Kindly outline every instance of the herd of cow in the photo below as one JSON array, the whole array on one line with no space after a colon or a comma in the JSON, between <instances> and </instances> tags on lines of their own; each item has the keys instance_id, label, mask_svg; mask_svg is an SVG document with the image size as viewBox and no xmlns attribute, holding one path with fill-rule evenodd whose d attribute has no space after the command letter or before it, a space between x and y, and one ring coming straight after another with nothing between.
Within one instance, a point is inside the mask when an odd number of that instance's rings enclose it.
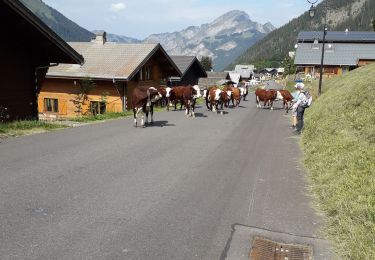
<instances>
[{"instance_id":1,"label":"herd of cow","mask_svg":"<svg viewBox=\"0 0 375 260\"><path fill-rule=\"evenodd\" d=\"M176 110L178 102L185 107L185 115L188 117L195 117L195 108L196 100L203 96L208 109L214 112L222 111L220 112L223 113L223 107L230 107L230 102L232 102L232 107L237 107L240 103L242 99L245 100L248 93L248 86L234 86L233 84L229 84L221 88L215 87L211 87L207 89L200 89L198 85L192 86L184 86L168 87L162 86L158 87L146 86L139 86L134 89L132 95L132 107L134 115L134 126L137 127L139 116L141 119L141 128L148 124L148 116L150 113L152 125L154 123L153 116L153 108L155 104L166 105L168 111L170 104L174 104ZM273 110L273 102L276 100L282 100L287 113L293 98L289 91L285 90L270 90L258 89L255 91L257 106L261 107L260 101L264 102L264 106L269 105ZM146 120L143 119L146 115Z\"/></svg>"}]
</instances>

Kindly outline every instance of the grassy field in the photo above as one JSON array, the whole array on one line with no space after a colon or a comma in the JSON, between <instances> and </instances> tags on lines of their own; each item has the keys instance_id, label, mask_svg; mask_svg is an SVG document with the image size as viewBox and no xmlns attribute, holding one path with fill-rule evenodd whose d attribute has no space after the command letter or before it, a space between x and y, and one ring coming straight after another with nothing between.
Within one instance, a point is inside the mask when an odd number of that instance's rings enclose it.
<instances>
[{"instance_id":1,"label":"grassy field","mask_svg":"<svg viewBox=\"0 0 375 260\"><path fill-rule=\"evenodd\" d=\"M344 76L324 81L322 96L314 101L313 106L306 110L305 127L302 139L302 143L305 156L304 162L309 174L312 192L316 195L317 206L327 217L325 232L328 238L333 241L339 255L344 259L375 259L375 102L375 64L355 70Z\"/></svg>"}]
</instances>

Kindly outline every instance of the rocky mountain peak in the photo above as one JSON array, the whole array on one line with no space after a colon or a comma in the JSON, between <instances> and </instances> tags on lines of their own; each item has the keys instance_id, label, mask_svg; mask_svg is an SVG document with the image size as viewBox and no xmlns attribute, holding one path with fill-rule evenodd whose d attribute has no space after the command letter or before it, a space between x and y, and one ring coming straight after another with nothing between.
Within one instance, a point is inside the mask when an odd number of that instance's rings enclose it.
<instances>
[{"instance_id":1,"label":"rocky mountain peak","mask_svg":"<svg viewBox=\"0 0 375 260\"><path fill-rule=\"evenodd\" d=\"M229 21L236 21L238 22L251 21L249 16L246 12L238 10L232 10L222 15L216 19L214 20L212 24L219 23L223 23Z\"/></svg>"}]
</instances>

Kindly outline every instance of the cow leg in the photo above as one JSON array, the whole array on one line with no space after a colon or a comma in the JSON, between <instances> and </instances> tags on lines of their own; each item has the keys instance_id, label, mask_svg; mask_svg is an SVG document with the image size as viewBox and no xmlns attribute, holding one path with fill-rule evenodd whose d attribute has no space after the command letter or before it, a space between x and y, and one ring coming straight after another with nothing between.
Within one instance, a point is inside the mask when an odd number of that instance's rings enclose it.
<instances>
[{"instance_id":1,"label":"cow leg","mask_svg":"<svg viewBox=\"0 0 375 260\"><path fill-rule=\"evenodd\" d=\"M191 115L194 119L195 117L195 109L196 99L193 99L193 103L191 109Z\"/></svg>"},{"instance_id":2,"label":"cow leg","mask_svg":"<svg viewBox=\"0 0 375 260\"><path fill-rule=\"evenodd\" d=\"M144 113L143 112L143 108L138 108L133 110L135 114L134 123L135 123L135 127L137 127L137 120L140 112ZM142 122L141 127L143 123L144 122Z\"/></svg>"},{"instance_id":3,"label":"cow leg","mask_svg":"<svg viewBox=\"0 0 375 260\"><path fill-rule=\"evenodd\" d=\"M133 108L134 122L134 127L137 127L137 113L136 108Z\"/></svg>"},{"instance_id":4,"label":"cow leg","mask_svg":"<svg viewBox=\"0 0 375 260\"><path fill-rule=\"evenodd\" d=\"M209 102L210 103L207 97L206 100L206 105L208 110L211 110L209 106Z\"/></svg>"},{"instance_id":5,"label":"cow leg","mask_svg":"<svg viewBox=\"0 0 375 260\"><path fill-rule=\"evenodd\" d=\"M152 126L154 123L153 115L154 111L153 108L153 104L151 104L150 109L151 124Z\"/></svg>"},{"instance_id":6,"label":"cow leg","mask_svg":"<svg viewBox=\"0 0 375 260\"><path fill-rule=\"evenodd\" d=\"M143 110L142 109L141 116L141 127L144 128L145 128L145 124L144 120L145 114Z\"/></svg>"},{"instance_id":7,"label":"cow leg","mask_svg":"<svg viewBox=\"0 0 375 260\"><path fill-rule=\"evenodd\" d=\"M273 110L273 101L270 101L270 104L271 108L269 109Z\"/></svg>"},{"instance_id":8,"label":"cow leg","mask_svg":"<svg viewBox=\"0 0 375 260\"><path fill-rule=\"evenodd\" d=\"M148 107L146 107L145 118L145 125L148 125L148 121L149 111L150 108Z\"/></svg>"}]
</instances>

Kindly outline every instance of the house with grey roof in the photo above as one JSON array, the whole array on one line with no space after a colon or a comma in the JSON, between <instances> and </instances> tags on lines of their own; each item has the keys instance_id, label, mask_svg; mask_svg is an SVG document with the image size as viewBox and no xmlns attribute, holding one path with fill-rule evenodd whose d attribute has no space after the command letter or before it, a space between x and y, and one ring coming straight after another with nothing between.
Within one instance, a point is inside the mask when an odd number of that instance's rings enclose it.
<instances>
[{"instance_id":1,"label":"house with grey roof","mask_svg":"<svg viewBox=\"0 0 375 260\"><path fill-rule=\"evenodd\" d=\"M1 57L0 64L0 76L1 80L0 85L1 92L0 97L0 122L7 121L25 119L37 119L38 115L38 106L37 97L41 87L41 83L44 79L47 71L51 64L62 63L80 64L84 62L83 57L70 46L37 17L24 5L18 0L0 0L0 29L2 36L0 42Z\"/></svg>"},{"instance_id":2,"label":"house with grey roof","mask_svg":"<svg viewBox=\"0 0 375 260\"><path fill-rule=\"evenodd\" d=\"M375 61L375 32L371 32L347 31L328 31L326 37L324 59L324 75L327 76L342 75L349 71ZM297 38L297 47L295 59L295 65L297 66L297 70L313 76L318 76L321 63L323 41L323 32L300 32Z\"/></svg>"},{"instance_id":3,"label":"house with grey roof","mask_svg":"<svg viewBox=\"0 0 375 260\"><path fill-rule=\"evenodd\" d=\"M216 86L221 85L226 82L230 80L229 72L207 72L207 77L205 78L200 78L198 84L200 88L205 89L203 88L208 88L212 86Z\"/></svg>"},{"instance_id":4,"label":"house with grey roof","mask_svg":"<svg viewBox=\"0 0 375 260\"><path fill-rule=\"evenodd\" d=\"M47 116L53 115L60 118L73 117L77 115L77 107L74 101L77 96L77 92L81 91L84 82L91 81L95 86L88 95L88 99L83 106L83 113L121 112L131 107L131 93L135 87L141 85L154 86L158 87L162 84L166 84L168 78L172 76L180 77L181 73L179 69L162 47L160 44L135 44L107 42L105 32L99 32L91 42L73 42L69 43L72 48L83 55L86 62L82 65L61 64L51 68L48 72L47 77L43 84L39 99L40 103L50 100L57 105L58 109L51 111L46 110L45 107L39 110L39 114Z\"/></svg>"},{"instance_id":5,"label":"house with grey roof","mask_svg":"<svg viewBox=\"0 0 375 260\"><path fill-rule=\"evenodd\" d=\"M181 72L182 73L181 77L171 77L170 80L171 85L194 85L198 84L199 78L203 78L208 76L205 70L199 61L195 56L175 56L171 55L170 57L177 66Z\"/></svg>"},{"instance_id":6,"label":"house with grey roof","mask_svg":"<svg viewBox=\"0 0 375 260\"><path fill-rule=\"evenodd\" d=\"M255 67L254 65L243 65L239 64L235 66L234 72L240 74L242 79L245 80L250 80L252 77L254 73Z\"/></svg>"}]
</instances>

